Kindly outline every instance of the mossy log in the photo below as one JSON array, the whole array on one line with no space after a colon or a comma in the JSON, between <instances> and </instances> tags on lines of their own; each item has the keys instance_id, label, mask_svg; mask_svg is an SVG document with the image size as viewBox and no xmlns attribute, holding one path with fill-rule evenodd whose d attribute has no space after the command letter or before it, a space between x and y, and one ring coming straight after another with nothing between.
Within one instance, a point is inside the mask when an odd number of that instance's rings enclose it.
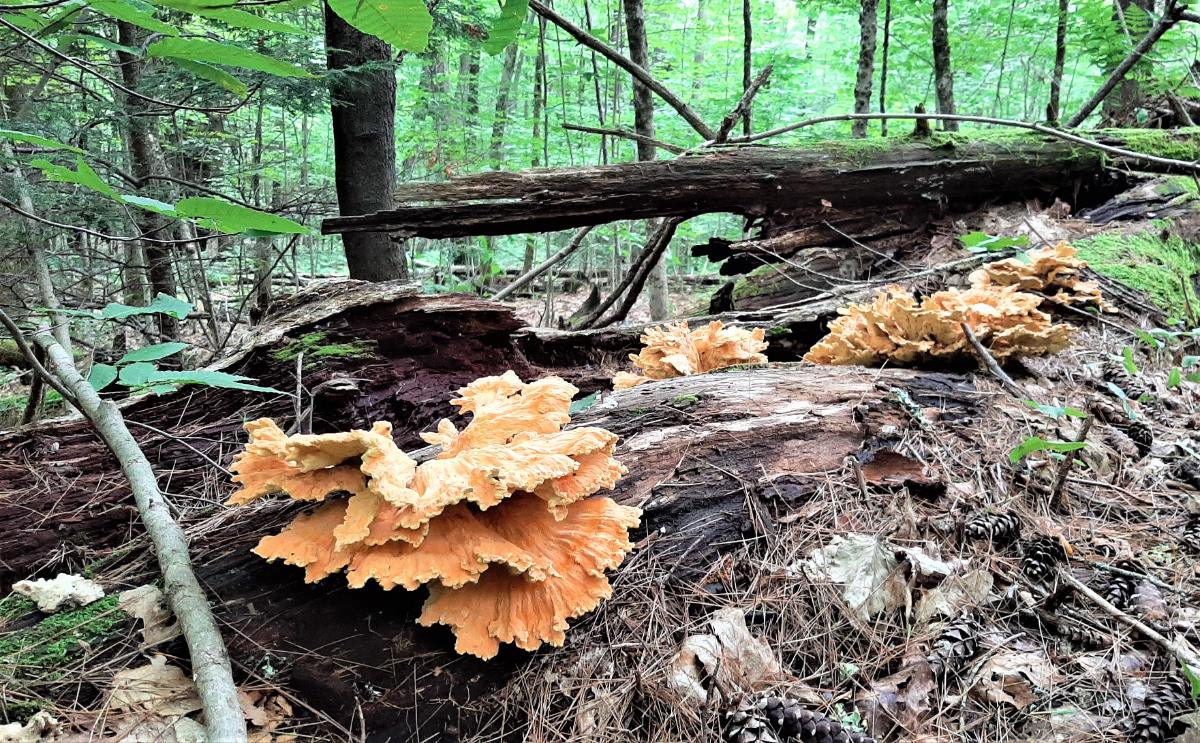
<instances>
[{"instance_id":1,"label":"mossy log","mask_svg":"<svg viewBox=\"0 0 1200 743\"><path fill-rule=\"evenodd\" d=\"M897 204L963 206L1067 190L1102 173L1114 159L1095 149L1039 134L1004 131L973 135L833 141L799 147L726 147L700 151L671 160L585 168L539 169L516 173L490 172L455 178L445 182L405 184L396 192L397 208L365 215L329 218L321 226L325 234L388 230L406 236L445 238L560 230L621 220L728 212L755 218L777 211L803 207L842 209ZM1144 132L1112 130L1091 135L1109 145L1143 147L1148 154L1173 155L1200 150L1200 132L1189 129L1148 138ZM1137 161L1121 161L1122 168L1146 165Z\"/></svg>"}]
</instances>

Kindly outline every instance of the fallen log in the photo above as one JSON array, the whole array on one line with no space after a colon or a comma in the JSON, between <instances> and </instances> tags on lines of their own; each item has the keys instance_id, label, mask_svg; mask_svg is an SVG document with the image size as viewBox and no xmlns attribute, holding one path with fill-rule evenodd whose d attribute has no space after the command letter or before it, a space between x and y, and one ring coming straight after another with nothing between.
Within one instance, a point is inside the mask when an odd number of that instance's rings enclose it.
<instances>
[{"instance_id":1,"label":"fallen log","mask_svg":"<svg viewBox=\"0 0 1200 743\"><path fill-rule=\"evenodd\" d=\"M827 204L836 209L897 204L930 205L966 208L985 202L1067 190L1104 172L1109 165L1130 166L1134 163L1052 137L1025 133L988 134L987 138L943 137L926 140L862 140L825 142L801 148L719 147L671 160L584 168L531 170L519 173L481 173L438 183L406 184L395 193L399 208L366 215L329 218L322 223L323 234L390 230L407 237L444 238L560 230L621 220L728 212L756 217L781 209ZM1146 143L1145 132L1114 130L1093 135L1105 144L1133 146ZM1154 145L1173 148L1198 146L1200 133L1188 130L1159 135Z\"/></svg>"}]
</instances>

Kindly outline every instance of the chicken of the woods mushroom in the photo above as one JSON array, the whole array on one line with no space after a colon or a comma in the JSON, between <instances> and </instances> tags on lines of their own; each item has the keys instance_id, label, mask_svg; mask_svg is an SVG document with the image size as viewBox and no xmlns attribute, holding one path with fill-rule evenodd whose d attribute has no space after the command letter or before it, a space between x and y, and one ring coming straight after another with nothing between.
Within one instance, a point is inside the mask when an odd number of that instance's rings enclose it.
<instances>
[{"instance_id":1,"label":"chicken of the woods mushroom","mask_svg":"<svg viewBox=\"0 0 1200 743\"><path fill-rule=\"evenodd\" d=\"M473 418L461 431L448 419L423 438L443 449L437 457L419 465L394 444L389 423L376 423L371 429L319 435L286 435L270 418L246 423L250 440L231 466L239 489L227 502L237 506L275 492L320 505L301 515L279 534L264 537L253 551L260 556L304 568L307 583L344 570L351 588L360 588L372 579L385 589L429 587L420 625L447 624L456 635L456 651L490 659L504 642L532 651L544 642L561 646L569 620L593 609L612 592L604 571L617 567L632 548L627 532L639 524L640 511L604 497L587 497L613 485L626 470L612 456L618 437L602 428L584 427L563 430L576 388L556 376L525 384L512 372L482 379L462 388L453 403Z\"/></svg>"},{"instance_id":2,"label":"chicken of the woods mushroom","mask_svg":"<svg viewBox=\"0 0 1200 743\"><path fill-rule=\"evenodd\" d=\"M1029 251L1028 263L1015 258L989 263L970 275L971 287L938 292L919 301L901 286L888 286L871 301L839 309L839 317L831 322L828 335L810 349L803 359L819 364L877 365L886 362L909 365L947 357L972 354L972 348L961 324L966 323L996 359L1055 353L1069 346L1072 330L1068 324L1054 322L1051 315L1039 308L1046 302L1091 305L1101 309L1108 308L1096 283L1078 278L1086 264L1075 257L1075 248L1063 244Z\"/></svg>"},{"instance_id":3,"label":"chicken of the woods mushroom","mask_svg":"<svg viewBox=\"0 0 1200 743\"><path fill-rule=\"evenodd\" d=\"M638 354L631 354L629 358L642 373L618 372L613 379L614 389L626 389L646 382L702 373L740 364L759 364L768 362L763 352L768 347L762 327L751 330L735 327L726 327L719 321L713 321L705 325L690 330L686 323L647 328L640 339L645 348Z\"/></svg>"}]
</instances>

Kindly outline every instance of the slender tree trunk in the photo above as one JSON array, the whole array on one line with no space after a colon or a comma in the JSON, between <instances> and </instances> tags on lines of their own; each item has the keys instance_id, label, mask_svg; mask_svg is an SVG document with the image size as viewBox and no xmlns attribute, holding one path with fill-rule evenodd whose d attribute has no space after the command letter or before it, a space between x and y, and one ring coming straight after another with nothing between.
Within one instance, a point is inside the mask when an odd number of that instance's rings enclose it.
<instances>
[{"instance_id":1,"label":"slender tree trunk","mask_svg":"<svg viewBox=\"0 0 1200 743\"><path fill-rule=\"evenodd\" d=\"M531 166L536 168L543 164L541 154L546 145L547 132L543 131L542 120L546 92L544 84L545 80L546 61L544 44L539 43L535 69L533 112L533 140L535 145L531 161ZM529 272L532 268L535 255L537 239L533 233L527 235L521 273L523 275ZM544 40L546 20L539 18L539 41Z\"/></svg>"},{"instance_id":2,"label":"slender tree trunk","mask_svg":"<svg viewBox=\"0 0 1200 743\"><path fill-rule=\"evenodd\" d=\"M819 12L814 8L810 8L806 25L804 58L806 62L812 60Z\"/></svg>"},{"instance_id":3,"label":"slender tree trunk","mask_svg":"<svg viewBox=\"0 0 1200 743\"><path fill-rule=\"evenodd\" d=\"M951 51L948 26L948 8L949 0L932 0L933 11L932 18L932 40L935 76L935 83L938 105L938 113L951 114L955 113ZM958 131L958 121L945 121L942 125L946 131Z\"/></svg>"},{"instance_id":4,"label":"slender tree trunk","mask_svg":"<svg viewBox=\"0 0 1200 743\"><path fill-rule=\"evenodd\" d=\"M510 100L512 86L519 73L520 53L518 44L514 43L507 47L497 95L490 144L489 155L492 166L496 169L502 168L504 162L503 153L503 142L511 107Z\"/></svg>"},{"instance_id":5,"label":"slender tree trunk","mask_svg":"<svg viewBox=\"0 0 1200 743\"><path fill-rule=\"evenodd\" d=\"M693 91L699 91L702 87L702 82L706 74L705 65L705 44L701 43L695 45L693 56L693 78L692 85ZM694 38L702 39L707 38L707 22L706 13L708 0L697 0L697 8L695 22Z\"/></svg>"},{"instance_id":6,"label":"slender tree trunk","mask_svg":"<svg viewBox=\"0 0 1200 743\"><path fill-rule=\"evenodd\" d=\"M394 70L389 68L366 71L344 72L333 78L331 96L335 181L340 214L355 215L391 208L395 176L395 140L394 129L396 86ZM386 233L343 234L343 244L350 277L368 281L406 279L408 274L403 251ZM372 62L385 65L391 62L391 50L387 44L352 27L325 5L325 40L328 69L343 70Z\"/></svg>"},{"instance_id":7,"label":"slender tree trunk","mask_svg":"<svg viewBox=\"0 0 1200 743\"><path fill-rule=\"evenodd\" d=\"M862 0L860 8L860 42L856 81L854 96L854 111L858 114L869 113L872 94L872 85L874 73L874 64L877 36L877 20L878 0ZM869 122L865 120L855 120L852 126L852 136L861 138L866 136Z\"/></svg>"},{"instance_id":8,"label":"slender tree trunk","mask_svg":"<svg viewBox=\"0 0 1200 743\"><path fill-rule=\"evenodd\" d=\"M631 60L643 69L650 70L649 51L645 23L645 14L642 0L623 0ZM650 314L652 320L663 320L669 315L667 285L666 256L665 251L652 270L649 291ZM635 132L650 138L654 137L653 92L636 80L634 86ZM638 141L637 148L639 162L656 159L656 147L647 141ZM651 249L648 243L642 250Z\"/></svg>"},{"instance_id":9,"label":"slender tree trunk","mask_svg":"<svg viewBox=\"0 0 1200 743\"><path fill-rule=\"evenodd\" d=\"M1056 34L1054 67L1050 84L1050 99L1046 113L1047 122L1054 127L1059 124L1061 116L1061 93L1066 59L1067 47L1066 43L1069 15L1069 0L1059 0Z\"/></svg>"},{"instance_id":10,"label":"slender tree trunk","mask_svg":"<svg viewBox=\"0 0 1200 743\"><path fill-rule=\"evenodd\" d=\"M892 0L885 0L885 18L884 23L879 98L879 107L880 113L887 113L887 89L889 65L892 12ZM881 135L886 137L888 133L888 123L885 119L880 121Z\"/></svg>"},{"instance_id":11,"label":"slender tree trunk","mask_svg":"<svg viewBox=\"0 0 1200 743\"><path fill-rule=\"evenodd\" d=\"M991 111L991 117L999 116L1003 79L1012 33L1016 7L1016 0L1011 0L1002 52L998 66L996 88L995 94Z\"/></svg>"},{"instance_id":12,"label":"slender tree trunk","mask_svg":"<svg viewBox=\"0 0 1200 743\"><path fill-rule=\"evenodd\" d=\"M146 115L147 101L135 95L126 94L124 104L126 115L125 131L131 174L143 182L143 188L151 182L144 180L152 175L161 174L166 168L160 168L161 160L155 133L156 118ZM171 247L145 241L142 246L147 265L147 271L152 291L174 296L177 292ZM140 57L117 51L124 88L137 92L140 87L144 62ZM156 213L134 209L137 213L135 221L137 228L147 237L162 239L169 237L165 219ZM117 21L119 43L127 47L139 48L142 39L137 27L125 21ZM175 319L166 315L154 315L160 336L175 339L178 335L178 325Z\"/></svg>"},{"instance_id":13,"label":"slender tree trunk","mask_svg":"<svg viewBox=\"0 0 1200 743\"><path fill-rule=\"evenodd\" d=\"M742 91L749 89L753 81L753 61L752 57L753 41L752 0L743 0L742 16L743 22L743 78ZM743 131L746 136L750 135L752 131L752 103L747 108L743 117Z\"/></svg>"}]
</instances>

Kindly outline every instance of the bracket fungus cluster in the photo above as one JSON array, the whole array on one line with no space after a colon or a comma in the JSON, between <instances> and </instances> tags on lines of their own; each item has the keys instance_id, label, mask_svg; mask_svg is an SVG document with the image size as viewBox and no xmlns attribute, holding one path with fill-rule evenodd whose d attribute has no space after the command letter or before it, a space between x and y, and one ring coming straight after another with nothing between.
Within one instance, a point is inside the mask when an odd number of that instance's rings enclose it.
<instances>
[{"instance_id":1,"label":"bracket fungus cluster","mask_svg":"<svg viewBox=\"0 0 1200 743\"><path fill-rule=\"evenodd\" d=\"M967 323L993 356L999 359L1056 353L1069 345L1072 330L1068 324L1054 323L1051 315L1039 308L1046 301L1107 307L1096 283L1079 279L1079 271L1087 265L1075 257L1075 248L1062 244L1028 252L1029 263L1015 258L989 263L970 275L971 287L938 292L919 301L901 286L888 286L870 302L852 305L839 311L840 316L830 323L829 333L804 356L805 361L829 365L878 365L886 361L905 365L918 364L932 359L972 354L972 348L961 324ZM1045 295L1036 292L1056 291L1055 295Z\"/></svg>"},{"instance_id":2,"label":"bracket fungus cluster","mask_svg":"<svg viewBox=\"0 0 1200 743\"><path fill-rule=\"evenodd\" d=\"M591 494L613 486L626 469L611 457L618 437L605 429L586 426L563 431L576 388L556 376L525 384L511 371L501 376L483 378L461 389L453 404L473 418L460 432L448 419L423 438L443 449L436 458L418 464L395 445L388 423L376 423L371 429L319 435L286 435L270 418L245 424L251 440L233 462L234 481L242 487L228 501L236 506L279 491L298 501L321 502L314 511L299 515L281 534L264 537L253 551L260 556L304 568L307 583L344 570L351 588L361 588L372 579L385 589L429 587L420 625L448 624L456 635L456 651L486 658L494 657L503 641L532 651L545 642L561 646L570 619L591 610L612 592L604 571L617 567L632 547L627 531L639 524L640 511Z\"/></svg>"},{"instance_id":3,"label":"bracket fungus cluster","mask_svg":"<svg viewBox=\"0 0 1200 743\"><path fill-rule=\"evenodd\" d=\"M714 321L691 331L685 322L646 329L640 340L645 347L639 354L631 354L630 359L642 373L618 372L613 380L614 389L626 389L646 382L702 373L735 365L766 363L767 358L762 352L768 347L762 327L751 330L735 327L725 327L721 321Z\"/></svg>"}]
</instances>

